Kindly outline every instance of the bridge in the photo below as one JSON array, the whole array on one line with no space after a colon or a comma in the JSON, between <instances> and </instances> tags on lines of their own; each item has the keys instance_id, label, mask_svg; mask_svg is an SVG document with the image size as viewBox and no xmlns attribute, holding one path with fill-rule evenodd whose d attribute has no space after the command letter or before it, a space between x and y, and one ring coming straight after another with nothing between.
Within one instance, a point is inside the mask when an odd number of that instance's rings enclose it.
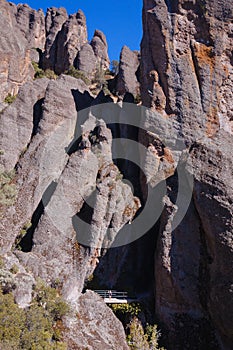
<instances>
[{"instance_id":1,"label":"bridge","mask_svg":"<svg viewBox=\"0 0 233 350\"><path fill-rule=\"evenodd\" d=\"M136 299L134 298L129 297L127 292L123 292L112 290L92 290L96 293L103 298L105 303L108 304L125 304L136 301Z\"/></svg>"}]
</instances>

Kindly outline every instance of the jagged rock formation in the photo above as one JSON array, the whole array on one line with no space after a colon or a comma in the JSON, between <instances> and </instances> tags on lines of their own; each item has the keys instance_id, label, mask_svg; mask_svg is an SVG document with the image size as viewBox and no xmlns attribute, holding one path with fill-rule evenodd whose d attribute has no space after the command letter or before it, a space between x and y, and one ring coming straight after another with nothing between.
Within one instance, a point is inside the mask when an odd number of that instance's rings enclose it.
<instances>
[{"instance_id":1,"label":"jagged rock formation","mask_svg":"<svg viewBox=\"0 0 233 350\"><path fill-rule=\"evenodd\" d=\"M103 348L127 349L126 342L122 336L123 328L109 309L93 294L86 294L80 297L86 280L93 272L102 254L100 248L109 246L123 225L133 218L140 205L139 200L133 195L130 187L122 182L118 168L113 163L111 152L111 133L103 121L98 121L91 116L82 127L82 139L74 142L77 117L77 111L90 104L94 100L83 81L62 74L57 80L42 79L23 85L14 103L6 108L1 117L3 134L1 140L1 171L17 168L15 182L17 190L17 197L13 207L4 208L4 216L1 220L1 255L9 269L15 264L18 268L18 273L12 277L16 287L14 291L15 299L22 308L28 306L31 301L33 284L38 277L50 284L59 279L62 283L62 295L82 316L78 321L74 316L66 319L66 339L70 350L86 343L94 350L93 335L99 333L98 340ZM73 221L78 213L86 212L85 201L91 194L95 196L92 200L93 210L89 227L89 238L80 236L82 228L79 223L77 233ZM107 327L103 320L103 326L89 329L92 319L101 322L103 312L112 323L101 336L101 327ZM32 220L32 228L23 239L19 236L22 230ZM14 140L6 137L10 127ZM92 334L90 338L85 333ZM96 193L92 192L97 187Z\"/></svg>"},{"instance_id":2,"label":"jagged rock formation","mask_svg":"<svg viewBox=\"0 0 233 350\"><path fill-rule=\"evenodd\" d=\"M117 77L116 89L119 94L120 95L124 96L126 92L128 92L132 94L136 97L140 92L140 86L139 84L137 75L139 67L139 53L137 52L132 51L126 46L125 45L122 49L120 56L119 71Z\"/></svg>"},{"instance_id":3,"label":"jagged rock formation","mask_svg":"<svg viewBox=\"0 0 233 350\"><path fill-rule=\"evenodd\" d=\"M100 69L104 70L109 67L108 48L105 36L101 31L96 30L90 45L88 45L86 19L81 9L75 14L69 16L64 8L49 8L45 17L42 10L35 11L27 5L9 3L5 0L1 0L2 21L1 29L0 53L1 61L0 102L9 94L16 95L20 86L24 84L27 80L32 80L34 73L31 63L33 61L38 62L44 70L49 69L53 70L57 74L63 73L71 66L83 71L88 74L91 79L97 70ZM88 59L86 61L86 55L88 55ZM87 52L88 47L89 55Z\"/></svg>"},{"instance_id":4,"label":"jagged rock formation","mask_svg":"<svg viewBox=\"0 0 233 350\"><path fill-rule=\"evenodd\" d=\"M23 85L28 80L32 79L33 75L33 70L30 63L30 51L25 37L18 27L15 16L17 9L16 5L7 3L5 0L1 0L1 24L0 47L1 72L0 77L0 101L4 100L8 93L13 94L17 94L19 86Z\"/></svg>"},{"instance_id":5,"label":"jagged rock formation","mask_svg":"<svg viewBox=\"0 0 233 350\"><path fill-rule=\"evenodd\" d=\"M217 348L221 346L225 349L230 349L233 340L231 330L233 326L231 314L226 311L232 309L233 304L232 291L232 191L233 185L231 180L232 166L232 156L229 152L232 147L232 105L230 87L232 76L232 4L225 1L156 1L144 0L143 22L144 28L141 57L141 88L143 104L153 109L162 120L169 117L189 148L193 166L188 170L194 174L194 191L192 200L185 218L177 228L173 229L177 210L175 203L178 187L175 177L170 179L168 196L165 200L164 212L162 216L155 261L155 278L156 312L170 333L171 348L184 349L189 345L193 349ZM148 147L149 162L143 158L144 168L153 175L152 161L149 146L156 135L156 121L148 117L142 124L151 133L141 134L141 138ZM213 329L217 330L221 345L215 345L210 341L206 344L205 339L211 339L210 335ZM155 84L154 75L158 77ZM205 337L201 330L204 329Z\"/></svg>"},{"instance_id":6,"label":"jagged rock formation","mask_svg":"<svg viewBox=\"0 0 233 350\"><path fill-rule=\"evenodd\" d=\"M196 0L144 0L143 21L144 32L140 56L126 47L122 49L119 74L116 79L119 99L116 109L111 107L112 98L101 92L96 98L82 80L61 74L58 78L33 80L32 60L38 61L44 69L49 68L60 74L72 65L92 77L97 69L106 69L109 63L106 38L102 32L96 31L91 42L87 41L86 19L82 12L69 16L65 9L49 8L45 18L41 11L35 11L24 5L16 5L0 0L2 21L0 25L0 101L9 93L18 94L13 104L0 104L0 175L8 176L14 168L16 175L7 182L15 202L1 202L0 253L5 267L3 278L11 284L16 303L23 309L31 304L34 283L40 277L49 285L59 284L59 292L71 304L73 313L63 319L64 337L69 349L127 349L122 326L110 310L97 295L90 291L82 293L92 276L109 288L117 286L138 287L142 299L153 290L155 308L150 310L158 319L163 330L166 349L219 349L230 350L232 346L232 277L233 256L232 249L232 129L232 4L226 1ZM127 223L134 227L133 219L142 204L122 177L120 170L133 185L144 207L149 191L156 190L148 218L153 220L157 206L162 209L159 219L145 236L129 245L106 251ZM133 110L124 102L133 102L139 91L139 78L142 103L149 109L142 109L136 105ZM120 138L120 149L124 157L116 160L113 138ZM141 162L142 173L129 162L132 155ZM131 149L127 140L139 141L145 148ZM140 122L136 129L134 122L140 117ZM98 105L106 102L110 109ZM116 124L107 122L109 115L113 120ZM11 272L14 265L18 268L16 273Z\"/></svg>"}]
</instances>

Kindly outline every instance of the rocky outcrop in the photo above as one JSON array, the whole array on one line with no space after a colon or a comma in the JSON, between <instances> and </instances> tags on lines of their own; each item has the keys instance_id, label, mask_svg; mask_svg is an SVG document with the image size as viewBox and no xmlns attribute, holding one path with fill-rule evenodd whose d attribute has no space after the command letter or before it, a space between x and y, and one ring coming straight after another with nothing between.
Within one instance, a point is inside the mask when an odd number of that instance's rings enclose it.
<instances>
[{"instance_id":1,"label":"rocky outcrop","mask_svg":"<svg viewBox=\"0 0 233 350\"><path fill-rule=\"evenodd\" d=\"M59 75L65 72L71 66L84 71L88 75L92 78L98 69L106 70L109 66L108 50L106 39L102 31L96 30L90 45L88 45L86 19L81 9L75 14L69 16L64 8L49 8L45 17L42 10L37 11L32 9L27 5L9 3L5 0L1 0L1 12L2 24L0 27L1 34L0 45L1 71L0 84L0 102L9 94L14 95L18 93L19 87L29 80L33 80L34 72L31 62L37 62L41 68L54 70Z\"/></svg>"},{"instance_id":2,"label":"rocky outcrop","mask_svg":"<svg viewBox=\"0 0 233 350\"><path fill-rule=\"evenodd\" d=\"M103 302L100 297L90 291L88 291L78 299L77 310L78 316L72 320L67 320L66 325L70 331L66 335L65 339L70 349L78 349L83 350L87 348L94 349L101 349L106 350L110 348L114 350L127 350L129 348L125 340L125 335L123 327L119 320L114 316L112 312ZM85 319L85 323L81 320Z\"/></svg>"},{"instance_id":3,"label":"rocky outcrop","mask_svg":"<svg viewBox=\"0 0 233 350\"><path fill-rule=\"evenodd\" d=\"M56 61L54 67L55 73L60 74L65 71L71 66L76 66L75 62L77 55L81 48L87 41L87 34L86 19L82 11L80 9L77 14L69 16L69 18L63 25L56 39Z\"/></svg>"},{"instance_id":4,"label":"rocky outcrop","mask_svg":"<svg viewBox=\"0 0 233 350\"><path fill-rule=\"evenodd\" d=\"M141 89L143 104L151 108L155 115L160 116L162 124L168 117L175 130L173 138L177 132L183 137L183 141L189 149L192 165L187 166L185 173L194 175L194 193L187 213L178 227L175 221L183 204L178 205L176 199L179 192L176 175L172 177L172 168L169 176L168 187L168 197L164 198L164 211L162 216L155 261L155 277L156 313L169 332L170 342L168 348L184 349L188 346L194 349L206 349L205 339L209 339L208 348L215 349L221 347L227 350L232 342L232 319L226 311L226 304L222 299L227 300L227 307L232 308L233 302L231 290L232 272L232 210L230 204L232 200L232 182L225 180L231 178L232 166L232 157L228 150L232 147L232 123L231 118L232 102L227 99L232 95L227 93L232 75L232 62L230 50L232 43L231 27L232 5L226 2L153 1L145 0L143 15L144 34L142 43L141 62ZM140 138L148 148L148 154L142 160L143 165L152 180L156 173L153 168L160 153L156 137L159 133L157 119L149 117L142 122L143 128L150 132L141 133ZM214 331L220 338L221 345L216 345L217 341L213 338ZM169 146L172 158L174 159L173 147ZM154 152L150 152L153 144ZM166 135L166 141L171 142Z\"/></svg>"},{"instance_id":5,"label":"rocky outcrop","mask_svg":"<svg viewBox=\"0 0 233 350\"><path fill-rule=\"evenodd\" d=\"M139 67L139 53L137 52L132 51L126 46L125 45L122 49L120 57L119 70L117 77L117 80L116 89L119 94L119 95L124 96L126 92L128 92L132 94L136 97L140 92L140 87L137 75Z\"/></svg>"},{"instance_id":6,"label":"rocky outcrop","mask_svg":"<svg viewBox=\"0 0 233 350\"><path fill-rule=\"evenodd\" d=\"M87 44L84 44L78 54L77 59L77 66L79 69L80 70L85 72L89 75L90 75L95 71L96 67L96 58L92 47L90 44L86 43Z\"/></svg>"},{"instance_id":7,"label":"rocky outcrop","mask_svg":"<svg viewBox=\"0 0 233 350\"><path fill-rule=\"evenodd\" d=\"M42 59L42 67L45 69L54 69L56 62L57 58L56 53L57 41L56 39L59 32L60 32L63 25L68 18L68 16L67 11L63 8L56 8L52 7L47 10L45 20L46 38L45 47L43 51Z\"/></svg>"},{"instance_id":8,"label":"rocky outcrop","mask_svg":"<svg viewBox=\"0 0 233 350\"><path fill-rule=\"evenodd\" d=\"M105 70L109 67L108 48L105 36L101 31L97 30L95 31L94 36L90 44L88 45L86 19L84 13L80 10L75 14L68 17L64 9L55 9L53 8L48 10L46 17L46 28L48 34L46 39L45 50L43 54L42 65L44 69L49 68L53 70L58 74L65 72L71 65L84 72L88 75L93 76L97 69Z\"/></svg>"},{"instance_id":9,"label":"rocky outcrop","mask_svg":"<svg viewBox=\"0 0 233 350\"><path fill-rule=\"evenodd\" d=\"M14 122L8 126L15 132L11 135L22 135L13 148L5 133L2 146L8 152L2 160L2 170L11 170L16 164L17 174L14 180L17 191L17 197L14 205L4 209L5 214L1 221L1 255L9 268L15 263L19 270L12 278L12 283L16 286L14 291L15 299L22 308L30 304L34 281L40 278L50 285L59 280L63 296L81 316L70 316L66 321L66 339L71 348L77 348L82 343L89 344L89 348L96 349L94 344L97 338L106 349L110 346L115 349L127 349L122 327L113 314L93 292L80 296L86 281L93 272L105 249L111 245L120 229L133 218L140 205L139 200L134 196L130 187L122 181L119 170L113 163L111 150L112 136L104 121L99 121L91 115L82 126L81 139L75 134L75 130L79 130L83 115L78 111L91 103L93 99L83 81L63 75L56 80L37 80L22 87L15 102L3 112L3 125L5 132L10 132L7 128L10 116L14 115ZM106 326L105 321L101 321L104 312L112 323L101 336L101 328ZM92 322L93 318L99 322L99 326L93 329ZM28 144L23 154L19 154L24 144ZM96 307L86 307L89 302ZM80 119L77 124L77 112ZM123 339L119 343L118 335ZM86 331L90 336L84 335Z\"/></svg>"},{"instance_id":10,"label":"rocky outcrop","mask_svg":"<svg viewBox=\"0 0 233 350\"><path fill-rule=\"evenodd\" d=\"M2 102L9 93L13 95L17 94L19 86L23 85L27 81L32 79L34 73L31 65L30 52L24 33L21 32L17 25L15 15L17 12L17 6L2 0L1 0L1 24L0 28L1 32L0 39L0 59L1 63L0 72L0 99Z\"/></svg>"},{"instance_id":11,"label":"rocky outcrop","mask_svg":"<svg viewBox=\"0 0 233 350\"><path fill-rule=\"evenodd\" d=\"M45 39L46 35L45 30L45 21L44 14L42 10L38 10L38 11L31 9L28 5L24 4L19 4L17 7L17 11L15 14L17 25L23 35L27 41L29 48L35 49L38 48L43 50L45 43Z\"/></svg>"},{"instance_id":12,"label":"rocky outcrop","mask_svg":"<svg viewBox=\"0 0 233 350\"><path fill-rule=\"evenodd\" d=\"M92 46L97 62L97 67L103 69L101 70L105 70L109 68L110 60L109 62L108 51L108 47L106 38L104 34L104 33L99 30L96 30L94 34L93 38L90 44Z\"/></svg>"}]
</instances>

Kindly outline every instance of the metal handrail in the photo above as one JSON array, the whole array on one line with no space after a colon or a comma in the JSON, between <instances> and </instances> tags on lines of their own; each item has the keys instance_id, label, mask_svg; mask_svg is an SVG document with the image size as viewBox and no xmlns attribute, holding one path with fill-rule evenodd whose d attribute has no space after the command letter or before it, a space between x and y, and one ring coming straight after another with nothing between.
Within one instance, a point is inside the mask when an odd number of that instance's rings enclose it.
<instances>
[{"instance_id":1,"label":"metal handrail","mask_svg":"<svg viewBox=\"0 0 233 350\"><path fill-rule=\"evenodd\" d=\"M95 290L93 291L102 297L105 298L111 298L124 299L128 298L128 293L126 292L117 291L113 290Z\"/></svg>"}]
</instances>

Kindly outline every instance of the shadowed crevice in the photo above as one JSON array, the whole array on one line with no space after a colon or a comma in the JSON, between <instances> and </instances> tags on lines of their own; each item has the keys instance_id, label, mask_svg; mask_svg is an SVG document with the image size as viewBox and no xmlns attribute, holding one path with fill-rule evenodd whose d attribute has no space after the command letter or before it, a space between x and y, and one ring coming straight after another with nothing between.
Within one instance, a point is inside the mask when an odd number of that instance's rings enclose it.
<instances>
[{"instance_id":1,"label":"shadowed crevice","mask_svg":"<svg viewBox=\"0 0 233 350\"><path fill-rule=\"evenodd\" d=\"M43 195L41 200L32 216L30 229L29 227L25 235L21 240L18 245L17 248L26 253L31 252L33 245L33 239L34 233L43 214L45 208L48 204L57 187L57 183L53 182L51 182L51 183L47 188Z\"/></svg>"}]
</instances>

